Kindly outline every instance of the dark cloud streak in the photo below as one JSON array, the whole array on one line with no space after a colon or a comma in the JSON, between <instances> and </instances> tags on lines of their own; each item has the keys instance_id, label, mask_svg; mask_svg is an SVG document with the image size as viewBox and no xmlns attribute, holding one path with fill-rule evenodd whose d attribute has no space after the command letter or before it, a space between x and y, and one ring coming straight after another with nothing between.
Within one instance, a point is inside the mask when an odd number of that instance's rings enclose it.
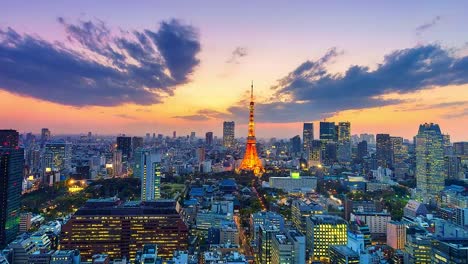
<instances>
[{"instance_id":1,"label":"dark cloud streak","mask_svg":"<svg viewBox=\"0 0 468 264\"><path fill-rule=\"evenodd\" d=\"M273 94L269 100L256 103L256 117L263 122L293 122L322 119L340 111L361 109L386 106L402 103L404 99L384 99L384 95L394 93L402 95L440 86L468 84L468 57L455 57L448 51L437 45L426 45L407 49L397 50L385 56L383 62L372 71L369 67L352 65L342 74L332 74L326 68L331 60L340 54L335 49L331 49L321 58L316 61L307 61L303 63L272 87ZM246 104L240 104L227 109L239 120L246 120L247 114Z\"/></svg>"}]
</instances>

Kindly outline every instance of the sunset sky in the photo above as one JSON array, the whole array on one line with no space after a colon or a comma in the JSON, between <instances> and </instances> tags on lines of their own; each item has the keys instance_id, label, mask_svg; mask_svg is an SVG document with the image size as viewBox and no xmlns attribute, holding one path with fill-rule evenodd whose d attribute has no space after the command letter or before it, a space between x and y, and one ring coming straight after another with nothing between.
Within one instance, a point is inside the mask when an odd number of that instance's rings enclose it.
<instances>
[{"instance_id":1,"label":"sunset sky","mask_svg":"<svg viewBox=\"0 0 468 264\"><path fill-rule=\"evenodd\" d=\"M1 128L12 128L24 132L39 132L41 127L48 127L53 134L84 133L143 135L147 132L168 134L175 130L181 136L196 130L198 137L210 131L221 137L223 120L236 120L236 137L244 136L247 132L249 89L252 79L255 87L257 138L288 138L302 133L302 121L351 121L352 133L384 133L411 138L417 133L418 125L425 122L439 123L443 132L451 135L453 141L468 140L468 1L337 1L333 3L326 1L10 1L2 4L0 19L0 108Z\"/></svg>"}]
</instances>

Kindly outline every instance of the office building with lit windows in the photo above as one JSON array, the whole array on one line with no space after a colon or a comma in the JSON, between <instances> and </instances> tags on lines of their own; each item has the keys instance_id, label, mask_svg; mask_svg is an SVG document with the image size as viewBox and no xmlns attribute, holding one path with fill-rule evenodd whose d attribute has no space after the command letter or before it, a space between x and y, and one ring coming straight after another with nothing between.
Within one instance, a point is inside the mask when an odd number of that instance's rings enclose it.
<instances>
[{"instance_id":1,"label":"office building with lit windows","mask_svg":"<svg viewBox=\"0 0 468 264\"><path fill-rule=\"evenodd\" d=\"M24 158L24 153L22 148L8 148L0 147L0 247L14 240L18 233L20 221L20 206L23 176Z\"/></svg>"},{"instance_id":2,"label":"office building with lit windows","mask_svg":"<svg viewBox=\"0 0 468 264\"><path fill-rule=\"evenodd\" d=\"M19 133L15 130L8 129L6 130L0 130L0 147L7 148L17 148L19 144Z\"/></svg>"},{"instance_id":3,"label":"office building with lit windows","mask_svg":"<svg viewBox=\"0 0 468 264\"><path fill-rule=\"evenodd\" d=\"M258 263L265 264L271 264L272 262L272 257L273 241L276 235L280 233L280 229L274 225L260 225L259 230L258 254L257 256L258 262Z\"/></svg>"},{"instance_id":4,"label":"office building with lit windows","mask_svg":"<svg viewBox=\"0 0 468 264\"><path fill-rule=\"evenodd\" d=\"M50 142L46 143L45 148L45 155L49 157L49 161L47 166L52 169L61 170L71 169L72 147L71 143L62 141L58 141L54 142Z\"/></svg>"},{"instance_id":5,"label":"office building with lit windows","mask_svg":"<svg viewBox=\"0 0 468 264\"><path fill-rule=\"evenodd\" d=\"M388 245L394 249L404 249L405 244L406 240L406 226L403 222L391 221L387 223L387 245Z\"/></svg>"},{"instance_id":6,"label":"office building with lit windows","mask_svg":"<svg viewBox=\"0 0 468 264\"><path fill-rule=\"evenodd\" d=\"M235 143L235 122L233 121L229 122L225 121L223 124L223 146L227 148L231 148L234 147Z\"/></svg>"},{"instance_id":7,"label":"office building with lit windows","mask_svg":"<svg viewBox=\"0 0 468 264\"><path fill-rule=\"evenodd\" d=\"M323 214L324 209L321 205L314 203L310 201L305 201L301 199L297 199L292 201L291 208L291 216L293 225L302 233L305 234L306 232L306 219L312 215Z\"/></svg>"},{"instance_id":8,"label":"office building with lit windows","mask_svg":"<svg viewBox=\"0 0 468 264\"><path fill-rule=\"evenodd\" d=\"M314 261L329 261L330 259L329 251L331 246L336 245L347 245L347 236L348 226L346 221L340 217L332 215L315 215L307 218L306 229L307 245L308 259Z\"/></svg>"},{"instance_id":9,"label":"office building with lit windows","mask_svg":"<svg viewBox=\"0 0 468 264\"><path fill-rule=\"evenodd\" d=\"M303 126L303 150L306 154L310 150L312 142L314 139L314 130L313 123L304 123Z\"/></svg>"},{"instance_id":10,"label":"office building with lit windows","mask_svg":"<svg viewBox=\"0 0 468 264\"><path fill-rule=\"evenodd\" d=\"M162 171L161 154L154 150L142 149L138 149L135 153L135 162L138 163L137 169L134 173L135 177L139 177L141 180L141 200L144 201L159 199L161 197L160 182L161 184Z\"/></svg>"},{"instance_id":11,"label":"office building with lit windows","mask_svg":"<svg viewBox=\"0 0 468 264\"><path fill-rule=\"evenodd\" d=\"M83 261L91 261L93 255L102 253L108 255L112 259L125 257L134 261L138 250L142 249L145 244L154 244L158 246L158 255L164 259L172 258L173 252L177 250L187 250L188 244L188 228L176 210L176 202L172 200L163 200L140 202L141 201L123 202L116 198L88 200L84 206L80 208L62 228L60 245L62 249L79 249Z\"/></svg>"},{"instance_id":12,"label":"office building with lit windows","mask_svg":"<svg viewBox=\"0 0 468 264\"><path fill-rule=\"evenodd\" d=\"M343 162L346 163L351 162L352 151L351 148L351 126L350 122L339 122L338 125L337 136L338 140L337 151L337 157L339 162Z\"/></svg>"},{"instance_id":13,"label":"office building with lit windows","mask_svg":"<svg viewBox=\"0 0 468 264\"><path fill-rule=\"evenodd\" d=\"M330 263L337 264L359 264L360 262L360 258L359 254L346 246L339 245L335 245L330 247Z\"/></svg>"},{"instance_id":14,"label":"office building with lit windows","mask_svg":"<svg viewBox=\"0 0 468 264\"><path fill-rule=\"evenodd\" d=\"M392 143L391 138L389 134L377 134L376 137L376 151L377 165L384 168L388 168L392 166Z\"/></svg>"},{"instance_id":15,"label":"office building with lit windows","mask_svg":"<svg viewBox=\"0 0 468 264\"><path fill-rule=\"evenodd\" d=\"M429 123L420 125L418 133L415 138L416 152L416 186L420 193L422 199L426 202L435 202L435 201L444 187L445 164L444 157L444 139L438 124Z\"/></svg>"},{"instance_id":16,"label":"office building with lit windows","mask_svg":"<svg viewBox=\"0 0 468 264\"><path fill-rule=\"evenodd\" d=\"M271 259L271 264L305 264L305 244L306 244L304 235L294 230L288 230L288 231L277 234L273 237Z\"/></svg>"},{"instance_id":17,"label":"office building with lit windows","mask_svg":"<svg viewBox=\"0 0 468 264\"><path fill-rule=\"evenodd\" d=\"M335 141L336 135L335 123L333 122L320 122L320 140L323 140L321 141L326 142Z\"/></svg>"}]
</instances>

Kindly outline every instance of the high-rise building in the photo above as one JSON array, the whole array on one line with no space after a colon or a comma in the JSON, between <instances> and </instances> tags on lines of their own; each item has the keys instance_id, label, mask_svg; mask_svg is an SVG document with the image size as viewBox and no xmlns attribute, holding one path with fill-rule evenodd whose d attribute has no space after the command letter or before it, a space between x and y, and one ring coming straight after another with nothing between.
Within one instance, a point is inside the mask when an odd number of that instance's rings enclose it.
<instances>
[{"instance_id":1,"label":"high-rise building","mask_svg":"<svg viewBox=\"0 0 468 264\"><path fill-rule=\"evenodd\" d=\"M306 234L306 219L312 215L323 214L325 209L320 205L312 202L306 202L300 199L294 199L291 205L291 219L293 224L301 233Z\"/></svg>"},{"instance_id":2,"label":"high-rise building","mask_svg":"<svg viewBox=\"0 0 468 264\"><path fill-rule=\"evenodd\" d=\"M117 197L99 200L88 200L84 206L80 208L62 228L60 245L62 249L78 249L81 254L83 261L91 261L94 254L108 254L111 259L126 257L133 262L138 251L142 249L145 244L158 244L158 256L164 259L172 258L174 250L187 250L188 244L188 228L175 208L175 200L163 200L140 202L130 202L122 203Z\"/></svg>"},{"instance_id":3,"label":"high-rise building","mask_svg":"<svg viewBox=\"0 0 468 264\"><path fill-rule=\"evenodd\" d=\"M341 162L347 163L351 162L351 126L350 122L340 122L338 123L337 140L338 138L337 155L338 161Z\"/></svg>"},{"instance_id":4,"label":"high-rise building","mask_svg":"<svg viewBox=\"0 0 468 264\"><path fill-rule=\"evenodd\" d=\"M225 121L223 124L223 146L227 148L230 148L234 147L235 143L235 122L233 121L227 122L229 121Z\"/></svg>"},{"instance_id":5,"label":"high-rise building","mask_svg":"<svg viewBox=\"0 0 468 264\"><path fill-rule=\"evenodd\" d=\"M254 104L253 87L253 83L251 86L251 98L249 110L249 117L248 134L244 156L239 168L239 171L249 171L253 172L256 176L260 176L264 173L264 168L262 163L258 156L256 144L255 128L254 115Z\"/></svg>"},{"instance_id":6,"label":"high-rise building","mask_svg":"<svg viewBox=\"0 0 468 264\"><path fill-rule=\"evenodd\" d=\"M412 234L407 236L405 247L405 263L418 264L422 264L431 263L431 250L432 246L431 237L426 236L418 234Z\"/></svg>"},{"instance_id":7,"label":"high-rise building","mask_svg":"<svg viewBox=\"0 0 468 264\"><path fill-rule=\"evenodd\" d=\"M304 123L303 126L303 150L306 154L310 150L312 142L314 139L314 132L313 123Z\"/></svg>"},{"instance_id":8,"label":"high-rise building","mask_svg":"<svg viewBox=\"0 0 468 264\"><path fill-rule=\"evenodd\" d=\"M455 142L454 141L453 146L454 155L461 156L468 156L468 142Z\"/></svg>"},{"instance_id":9,"label":"high-rise building","mask_svg":"<svg viewBox=\"0 0 468 264\"><path fill-rule=\"evenodd\" d=\"M205 160L205 154L206 156L205 148L203 147L199 147L197 150L197 155L198 163L200 164L204 162Z\"/></svg>"},{"instance_id":10,"label":"high-rise building","mask_svg":"<svg viewBox=\"0 0 468 264\"><path fill-rule=\"evenodd\" d=\"M346 246L342 245L335 245L330 247L330 263L349 264L356 264L360 263L360 258L359 254Z\"/></svg>"},{"instance_id":11,"label":"high-rise building","mask_svg":"<svg viewBox=\"0 0 468 264\"><path fill-rule=\"evenodd\" d=\"M19 145L19 133L15 130L0 130L0 149L1 147L8 148L17 148Z\"/></svg>"},{"instance_id":12,"label":"high-rise building","mask_svg":"<svg viewBox=\"0 0 468 264\"><path fill-rule=\"evenodd\" d=\"M41 143L43 144L51 139L51 133L49 129L47 128L42 128L41 133Z\"/></svg>"},{"instance_id":13,"label":"high-rise building","mask_svg":"<svg viewBox=\"0 0 468 264\"><path fill-rule=\"evenodd\" d=\"M50 142L46 143L45 148L45 156L49 156L49 161L47 165L48 168L59 170L71 169L72 148L71 143L62 141L55 142Z\"/></svg>"},{"instance_id":14,"label":"high-rise building","mask_svg":"<svg viewBox=\"0 0 468 264\"><path fill-rule=\"evenodd\" d=\"M294 230L290 230L274 235L273 239L271 255L271 264L305 264L305 237L300 233Z\"/></svg>"},{"instance_id":15,"label":"high-rise building","mask_svg":"<svg viewBox=\"0 0 468 264\"><path fill-rule=\"evenodd\" d=\"M301 151L301 139L299 135L297 135L290 139L291 145L291 154L296 155L298 155Z\"/></svg>"},{"instance_id":16,"label":"high-rise building","mask_svg":"<svg viewBox=\"0 0 468 264\"><path fill-rule=\"evenodd\" d=\"M406 226L403 222L391 221L387 223L387 244L391 247L396 250L399 249L404 249L406 241Z\"/></svg>"},{"instance_id":17,"label":"high-rise building","mask_svg":"<svg viewBox=\"0 0 468 264\"><path fill-rule=\"evenodd\" d=\"M285 222L283 217L279 214L272 212L266 211L260 211L262 212L257 212L252 214L250 217L250 226L252 234L251 234L254 240L257 240L259 235L258 236L259 229L261 225L267 226L272 225L276 226L279 230L283 230L284 228Z\"/></svg>"},{"instance_id":18,"label":"high-rise building","mask_svg":"<svg viewBox=\"0 0 468 264\"><path fill-rule=\"evenodd\" d=\"M362 141L358 143L357 148L357 157L358 161L363 161L364 157L367 157L368 155L368 142L366 141Z\"/></svg>"},{"instance_id":19,"label":"high-rise building","mask_svg":"<svg viewBox=\"0 0 468 264\"><path fill-rule=\"evenodd\" d=\"M322 141L318 140L314 140L311 142L311 146L308 152L308 161L309 167L321 165L322 159Z\"/></svg>"},{"instance_id":20,"label":"high-rise building","mask_svg":"<svg viewBox=\"0 0 468 264\"><path fill-rule=\"evenodd\" d=\"M136 151L135 150L144 146L144 141L143 137L138 137L134 136L132 139L132 151Z\"/></svg>"},{"instance_id":21,"label":"high-rise building","mask_svg":"<svg viewBox=\"0 0 468 264\"><path fill-rule=\"evenodd\" d=\"M371 246L372 241L369 226L365 223L361 221L350 221L348 231L348 241L347 246L353 250L359 253L364 252L367 247Z\"/></svg>"},{"instance_id":22,"label":"high-rise building","mask_svg":"<svg viewBox=\"0 0 468 264\"><path fill-rule=\"evenodd\" d=\"M307 218L306 228L307 240L307 248L309 259L313 261L330 261L329 252L330 246L337 245L347 245L347 224L345 220L340 217L331 215L315 215Z\"/></svg>"},{"instance_id":23,"label":"high-rise building","mask_svg":"<svg viewBox=\"0 0 468 264\"><path fill-rule=\"evenodd\" d=\"M141 178L141 200L144 201L159 199L161 195L160 184L162 175L162 171L161 154L153 150L139 149L136 156L140 159L135 161L139 163L139 169L138 171L139 175L134 176Z\"/></svg>"},{"instance_id":24,"label":"high-rise building","mask_svg":"<svg viewBox=\"0 0 468 264\"><path fill-rule=\"evenodd\" d=\"M271 264L272 262L272 255L273 241L275 236L280 233L280 229L279 229L274 225L260 225L259 229L259 233L258 256L258 263L265 264Z\"/></svg>"},{"instance_id":25,"label":"high-rise building","mask_svg":"<svg viewBox=\"0 0 468 264\"><path fill-rule=\"evenodd\" d=\"M0 147L0 225L0 247L5 245L13 240L18 233L20 220L20 200L23 177L24 157L23 149L19 148L10 148Z\"/></svg>"},{"instance_id":26,"label":"high-rise building","mask_svg":"<svg viewBox=\"0 0 468 264\"><path fill-rule=\"evenodd\" d=\"M405 160L408 154L405 147L404 146L402 137L390 137L392 154L392 160L391 164L394 169L395 176L400 179L404 178L405 174L408 170L408 166L406 165Z\"/></svg>"},{"instance_id":27,"label":"high-rise building","mask_svg":"<svg viewBox=\"0 0 468 264\"><path fill-rule=\"evenodd\" d=\"M460 156L454 156L450 155L452 156L445 156L444 158L445 168L445 172L446 178L451 179L458 179L463 180L465 177L462 166L462 160Z\"/></svg>"},{"instance_id":28,"label":"high-rise building","mask_svg":"<svg viewBox=\"0 0 468 264\"><path fill-rule=\"evenodd\" d=\"M378 166L385 167L383 168L388 168L392 166L392 143L389 134L377 134L376 139L376 154L377 162Z\"/></svg>"},{"instance_id":29,"label":"high-rise building","mask_svg":"<svg viewBox=\"0 0 468 264\"><path fill-rule=\"evenodd\" d=\"M330 141L325 143L324 142L325 146L324 153L324 157L323 159L326 164L330 165L334 163L337 159L337 143L333 142L334 141ZM322 146L323 147L323 143Z\"/></svg>"},{"instance_id":30,"label":"high-rise building","mask_svg":"<svg viewBox=\"0 0 468 264\"><path fill-rule=\"evenodd\" d=\"M213 132L207 132L205 135L205 144L208 146L212 146L213 144Z\"/></svg>"},{"instance_id":31,"label":"high-rise building","mask_svg":"<svg viewBox=\"0 0 468 264\"><path fill-rule=\"evenodd\" d=\"M333 122L320 122L320 140L321 140L326 142L335 141L336 135L335 123Z\"/></svg>"},{"instance_id":32,"label":"high-rise building","mask_svg":"<svg viewBox=\"0 0 468 264\"><path fill-rule=\"evenodd\" d=\"M120 137L117 137L117 150L120 150L122 153L123 160L126 161L131 157L132 146L131 143L131 137L122 136L118 136Z\"/></svg>"},{"instance_id":33,"label":"high-rise building","mask_svg":"<svg viewBox=\"0 0 468 264\"><path fill-rule=\"evenodd\" d=\"M194 141L196 137L196 132L193 132L193 130L190 134L190 141Z\"/></svg>"},{"instance_id":34,"label":"high-rise building","mask_svg":"<svg viewBox=\"0 0 468 264\"><path fill-rule=\"evenodd\" d=\"M431 123L427 123L420 125L418 133L415 138L416 142L416 179L417 187L421 192L421 196L426 202L430 201L434 202L435 199L444 188L444 154L443 137L439 125Z\"/></svg>"},{"instance_id":35,"label":"high-rise building","mask_svg":"<svg viewBox=\"0 0 468 264\"><path fill-rule=\"evenodd\" d=\"M118 177L121 176L122 172L122 151L118 150L114 150L113 155L113 164L112 162L113 168L113 175L114 177Z\"/></svg>"},{"instance_id":36,"label":"high-rise building","mask_svg":"<svg viewBox=\"0 0 468 264\"><path fill-rule=\"evenodd\" d=\"M459 263L468 263L468 239L451 239L437 240L435 244L433 242L431 258L433 264Z\"/></svg>"}]
</instances>

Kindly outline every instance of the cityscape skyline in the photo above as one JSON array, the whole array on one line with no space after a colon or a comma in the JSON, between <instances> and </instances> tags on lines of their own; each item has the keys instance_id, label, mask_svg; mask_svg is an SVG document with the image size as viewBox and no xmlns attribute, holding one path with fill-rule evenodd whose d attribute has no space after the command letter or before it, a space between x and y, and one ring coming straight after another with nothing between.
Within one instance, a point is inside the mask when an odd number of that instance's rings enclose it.
<instances>
[{"instance_id":1,"label":"cityscape skyline","mask_svg":"<svg viewBox=\"0 0 468 264\"><path fill-rule=\"evenodd\" d=\"M248 4L237 1L150 1L85 0L77 2L19 0L2 4L0 21L0 264L337 264L439 264L468 263L468 40L464 34L468 19L468 1L341 1L335 2L259 0Z\"/></svg>"},{"instance_id":2,"label":"cityscape skyline","mask_svg":"<svg viewBox=\"0 0 468 264\"><path fill-rule=\"evenodd\" d=\"M236 120L236 135L242 135L247 128L245 117L248 113L248 85L253 78L257 88L257 138L290 138L301 133L302 122L314 122L315 129L323 119L336 122L347 121L352 123L353 134L368 133L386 133L410 139L417 134L417 125L428 122L438 123L454 141L467 140L462 126L468 122L467 66L463 63L468 53L466 41L458 31L461 25L468 22L463 13L466 3L461 2L459 6L435 2L421 6L416 3L397 3L393 6L365 2L351 6L346 3L331 6L319 3L259 3L246 10L232 3L215 4L203 2L198 8L187 3L181 6L170 2L142 2L138 5L113 3L113 13L108 15L106 0L97 4L85 1L78 5L46 4L32 8L41 12L22 12L21 4L6 3L7 12L0 20L0 61L6 62L0 72L0 94L3 98L0 113L4 126L24 132L32 132L45 126L59 134L95 133L113 135L120 133L143 135L149 131L167 135L176 130L180 135L195 131L199 136L210 130L221 136L223 121ZM41 56L20 60L34 48L52 56L60 56L67 67L58 68L44 62ZM184 58L175 56L163 44L176 34L176 42L165 43L186 51ZM152 40L151 48L132 50L143 45L137 36ZM357 19L366 10L372 10L380 19L376 20L364 15ZM163 67L159 73L144 74L150 67ZM110 84L105 82L110 73L119 82ZM137 52L149 57L148 61L135 59ZM26 69L25 74L18 75L8 69ZM115 68L128 72L132 68L132 75L119 75ZM279 10L289 19L278 21ZM34 78L42 71L49 74L43 78ZM160 78L160 82L151 82L151 76ZM58 76L67 77L67 83L62 83ZM124 84L129 80L135 82L128 87ZM427 73L417 75L425 66ZM333 19L324 14L333 11ZM413 12L421 7L426 12ZM353 84L351 74L358 78ZM189 12L195 7L200 12ZM17 105L28 106L18 110ZM355 16L346 15L351 10ZM12 114L8 109L17 109ZM83 54L75 57L77 51ZM122 62L119 56L126 56Z\"/></svg>"}]
</instances>

